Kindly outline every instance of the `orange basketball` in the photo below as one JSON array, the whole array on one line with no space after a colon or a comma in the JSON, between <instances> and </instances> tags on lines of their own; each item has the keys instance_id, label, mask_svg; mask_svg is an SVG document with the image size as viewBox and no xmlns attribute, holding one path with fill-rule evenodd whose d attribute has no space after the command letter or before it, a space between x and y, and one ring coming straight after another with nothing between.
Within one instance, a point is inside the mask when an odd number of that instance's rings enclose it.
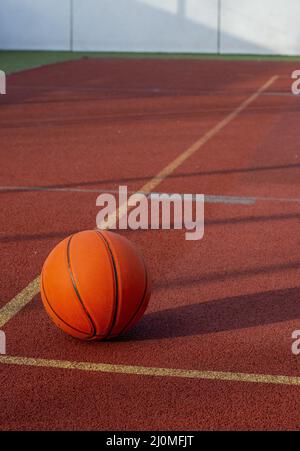
<instances>
[{"instance_id":1,"label":"orange basketball","mask_svg":"<svg viewBox=\"0 0 300 451\"><path fill-rule=\"evenodd\" d=\"M67 333L83 340L101 340L115 337L129 330L142 316L146 309L150 296L150 287L149 276L143 259L137 248L127 239L115 233L106 231L84 231L75 234L65 239L54 248L45 261L41 276L41 294L46 311L57 326Z\"/></svg>"}]
</instances>

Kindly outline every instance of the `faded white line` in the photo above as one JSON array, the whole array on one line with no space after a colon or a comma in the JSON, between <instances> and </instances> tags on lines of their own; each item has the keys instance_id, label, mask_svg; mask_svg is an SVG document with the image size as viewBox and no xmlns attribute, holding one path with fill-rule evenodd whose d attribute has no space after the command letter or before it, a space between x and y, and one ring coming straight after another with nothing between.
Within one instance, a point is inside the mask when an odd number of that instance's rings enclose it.
<instances>
[{"instance_id":1,"label":"faded white line","mask_svg":"<svg viewBox=\"0 0 300 451\"><path fill-rule=\"evenodd\" d=\"M210 203L240 204L243 205L252 205L260 201L288 203L300 203L300 198L277 197L259 196L245 196L223 195L216 195L210 194L205 196L205 202ZM21 192L25 191L32 192L38 191L45 192L58 192L100 193L98 194L105 193L117 194L120 192L114 188L114 190L94 188L83 188L69 187L63 188L31 186L0 186L0 192L10 191L13 192ZM153 195L162 194L166 194L170 195L174 193L153 192L149 193L140 191L130 191L129 189L128 194L145 194L149 199ZM182 196L185 194L182 193L175 193ZM197 194L192 194L194 200L196 195Z\"/></svg>"}]
</instances>

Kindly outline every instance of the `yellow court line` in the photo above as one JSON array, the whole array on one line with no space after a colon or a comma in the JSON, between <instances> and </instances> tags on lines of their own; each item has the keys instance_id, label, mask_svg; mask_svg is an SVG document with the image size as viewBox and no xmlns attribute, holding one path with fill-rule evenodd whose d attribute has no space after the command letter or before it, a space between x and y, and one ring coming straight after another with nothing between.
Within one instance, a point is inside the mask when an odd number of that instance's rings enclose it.
<instances>
[{"instance_id":1,"label":"yellow court line","mask_svg":"<svg viewBox=\"0 0 300 451\"><path fill-rule=\"evenodd\" d=\"M146 193L150 192L159 184L179 167L183 163L219 132L234 119L254 101L259 95L270 87L277 79L278 75L272 77L254 93L237 107L222 120L209 130L197 141L193 144L168 165L151 180L146 184L142 187L141 191Z\"/></svg>"},{"instance_id":2,"label":"yellow court line","mask_svg":"<svg viewBox=\"0 0 300 451\"><path fill-rule=\"evenodd\" d=\"M146 194L150 192L180 166L185 161L196 152L235 118L263 92L269 88L277 79L278 75L272 77L265 83L254 93L244 101L223 119L209 130L198 140L183 152L153 178L143 186L141 188L136 194L141 192ZM23 290L3 307L0 311L0 327L2 327L19 312L22 308L26 306L39 291L39 275ZM127 210L127 203L120 205L118 212L119 218L126 214ZM114 214L112 214L108 220L106 225L109 227L110 221L114 222Z\"/></svg>"},{"instance_id":3,"label":"yellow court line","mask_svg":"<svg viewBox=\"0 0 300 451\"><path fill-rule=\"evenodd\" d=\"M277 375L238 373L231 372L209 371L188 370L167 368L145 367L141 366L121 365L86 362L79 362L60 360L37 359L33 358L12 356L6 356L2 355L0 358L0 363L11 365L52 368L70 370L77 370L89 372L108 373L113 373L129 375L145 376L168 377L183 378L201 380L218 380L236 382L261 383L280 385L300 385L300 377Z\"/></svg>"},{"instance_id":4,"label":"yellow court line","mask_svg":"<svg viewBox=\"0 0 300 451\"><path fill-rule=\"evenodd\" d=\"M0 311L0 329L21 310L26 306L31 299L39 293L40 287L40 277L38 276L31 282L18 294L10 301L4 305Z\"/></svg>"},{"instance_id":5,"label":"yellow court line","mask_svg":"<svg viewBox=\"0 0 300 451\"><path fill-rule=\"evenodd\" d=\"M182 164L208 142L212 138L234 119L263 92L269 88L278 78L278 74L272 77L265 83L254 93L244 101L223 119L210 129L203 136L184 151L147 183L141 187L139 191L135 194L141 193L148 194L179 167ZM122 217L127 211L127 202L119 207L118 212L119 217ZM108 227L114 220L114 215L111 215L111 223L108 218Z\"/></svg>"}]
</instances>

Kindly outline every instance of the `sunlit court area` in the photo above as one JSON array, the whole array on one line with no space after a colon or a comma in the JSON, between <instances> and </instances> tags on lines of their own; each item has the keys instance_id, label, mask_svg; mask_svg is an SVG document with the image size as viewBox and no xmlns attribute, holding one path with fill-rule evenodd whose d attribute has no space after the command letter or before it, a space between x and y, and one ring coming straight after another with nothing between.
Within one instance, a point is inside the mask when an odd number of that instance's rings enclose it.
<instances>
[{"instance_id":1,"label":"sunlit court area","mask_svg":"<svg viewBox=\"0 0 300 451\"><path fill-rule=\"evenodd\" d=\"M293 0L0 0L0 381L0 431L99 431L104 448L149 448L154 447L189 448L201 442L201 431L294 431L300 428L300 226L300 36L299 31L300 1Z\"/></svg>"}]
</instances>

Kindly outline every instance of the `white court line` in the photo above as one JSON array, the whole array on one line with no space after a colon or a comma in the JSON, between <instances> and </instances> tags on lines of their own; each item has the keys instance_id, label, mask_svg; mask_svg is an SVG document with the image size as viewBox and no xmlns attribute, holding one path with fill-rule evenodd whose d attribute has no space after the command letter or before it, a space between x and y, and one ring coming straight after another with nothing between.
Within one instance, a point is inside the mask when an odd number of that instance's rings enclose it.
<instances>
[{"instance_id":1,"label":"white court line","mask_svg":"<svg viewBox=\"0 0 300 451\"><path fill-rule=\"evenodd\" d=\"M8 186L0 187L0 191L24 192L22 191L34 192L38 191L45 192L65 192L96 193L100 194L102 193L117 194L120 192L117 190L109 190L82 188L64 188L40 187ZM251 197L220 195L205 195L205 203L220 203L231 204L252 205L256 203L255 198ZM141 194L146 195L149 200L154 196L165 194L169 195L176 194L174 193L169 193L153 192L149 193L138 191L128 191L128 195L135 194ZM196 198L196 194L192 194L193 200L197 199ZM180 195L182 198L185 194L183 193L175 193ZM185 193L186 195L191 193Z\"/></svg>"},{"instance_id":2,"label":"white court line","mask_svg":"<svg viewBox=\"0 0 300 451\"><path fill-rule=\"evenodd\" d=\"M286 203L300 203L300 198L292 198L265 196L249 196L227 195L214 195L210 194L205 196L205 203L221 203L230 204L253 205L260 201ZM25 186L0 186L0 192L8 191L15 192L21 192L25 191L32 192L65 192L94 193L99 194L103 193L118 194L119 190L100 189L94 188L78 188L74 187L65 188ZM175 193L171 193L154 192L148 193L140 191L130 191L129 189L128 194L143 194L150 198L154 195L166 194L170 195ZM184 193L176 193L183 197ZM192 194L194 200L196 195L197 194ZM184 194L190 194L189 192Z\"/></svg>"}]
</instances>

